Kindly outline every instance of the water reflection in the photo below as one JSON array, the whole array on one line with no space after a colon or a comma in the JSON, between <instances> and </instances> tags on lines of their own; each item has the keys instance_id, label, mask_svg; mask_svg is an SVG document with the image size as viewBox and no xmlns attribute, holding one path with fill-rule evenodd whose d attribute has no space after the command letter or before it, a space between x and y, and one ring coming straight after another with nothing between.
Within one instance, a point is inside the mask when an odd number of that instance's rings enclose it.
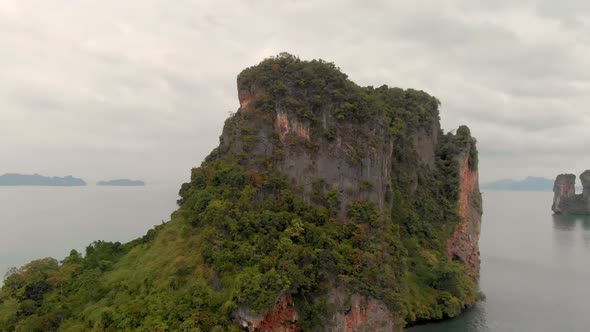
<instances>
[{"instance_id":1,"label":"water reflection","mask_svg":"<svg viewBox=\"0 0 590 332\"><path fill-rule=\"evenodd\" d=\"M576 223L577 220L579 216L573 215L553 215L553 225L556 230L567 231L571 231L575 229Z\"/></svg>"},{"instance_id":2,"label":"water reflection","mask_svg":"<svg viewBox=\"0 0 590 332\"><path fill-rule=\"evenodd\" d=\"M584 247L590 248L590 215L553 215L553 221L554 229L560 232L555 234L556 243L557 242L561 245L573 245L574 239L570 236L562 233L567 232L575 230L580 224L583 231L580 232Z\"/></svg>"},{"instance_id":3,"label":"water reflection","mask_svg":"<svg viewBox=\"0 0 590 332\"><path fill-rule=\"evenodd\" d=\"M563 264L567 265L571 260L570 255L575 246L576 240L576 233L574 232L578 223L577 220L578 216L566 215L553 215L553 230L554 228L553 236L554 240L553 247L553 257L557 264Z\"/></svg>"}]
</instances>

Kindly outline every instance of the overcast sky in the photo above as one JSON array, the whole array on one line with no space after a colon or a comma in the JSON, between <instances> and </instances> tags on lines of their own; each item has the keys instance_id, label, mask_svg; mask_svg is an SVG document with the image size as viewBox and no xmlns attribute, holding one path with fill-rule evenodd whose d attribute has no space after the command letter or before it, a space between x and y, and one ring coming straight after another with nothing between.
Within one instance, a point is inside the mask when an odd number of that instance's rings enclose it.
<instances>
[{"instance_id":1,"label":"overcast sky","mask_svg":"<svg viewBox=\"0 0 590 332\"><path fill-rule=\"evenodd\" d=\"M175 185L188 179L190 168L197 165L217 144L224 120L238 105L235 77L241 70L283 50L306 59L320 58L333 61L359 85L386 85L425 90L442 100L441 119L446 132L466 123L480 142L480 181L536 175L552 178L559 172L573 172L577 174L590 167L590 1L504 1L439 1L335 1L115 0L0 0L0 173L13 172L79 176L91 182L101 179L125 177Z\"/></svg>"}]
</instances>

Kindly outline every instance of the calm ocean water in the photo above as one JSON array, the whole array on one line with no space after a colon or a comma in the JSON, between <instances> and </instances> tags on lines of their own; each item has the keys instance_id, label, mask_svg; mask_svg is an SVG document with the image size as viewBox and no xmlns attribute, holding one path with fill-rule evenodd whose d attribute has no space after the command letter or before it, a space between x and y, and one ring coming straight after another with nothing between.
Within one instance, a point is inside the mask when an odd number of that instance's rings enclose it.
<instances>
[{"instance_id":1,"label":"calm ocean water","mask_svg":"<svg viewBox=\"0 0 590 332\"><path fill-rule=\"evenodd\" d=\"M590 315L587 308L590 303L590 217L553 217L550 210L552 192L510 192L490 191L484 193L484 212L480 246L482 262L481 287L488 299L454 320L412 328L410 332L457 332L590 331ZM8 267L23 264L33 259L50 256L61 259L73 248L81 250L94 240L127 241L141 236L152 226L168 219L175 206L178 186L162 187L89 187L0 187L0 273L4 274Z\"/></svg>"},{"instance_id":2,"label":"calm ocean water","mask_svg":"<svg viewBox=\"0 0 590 332\"><path fill-rule=\"evenodd\" d=\"M555 217L551 215L552 192L512 192L488 191L483 194L484 212L480 242L481 262L481 279L480 286L488 299L459 317L449 321L408 329L412 332L536 332L545 331L549 332L590 331L590 315L588 309L590 302L590 217L580 216Z\"/></svg>"},{"instance_id":3,"label":"calm ocean water","mask_svg":"<svg viewBox=\"0 0 590 332\"><path fill-rule=\"evenodd\" d=\"M53 257L60 260L68 254L71 249L82 251L87 245L96 240L127 242L143 235L153 226L169 220L171 212L175 209L179 185L175 186L113 187L86 186L82 187L0 187L0 278L12 266L19 266L32 260L45 257Z\"/></svg>"}]
</instances>

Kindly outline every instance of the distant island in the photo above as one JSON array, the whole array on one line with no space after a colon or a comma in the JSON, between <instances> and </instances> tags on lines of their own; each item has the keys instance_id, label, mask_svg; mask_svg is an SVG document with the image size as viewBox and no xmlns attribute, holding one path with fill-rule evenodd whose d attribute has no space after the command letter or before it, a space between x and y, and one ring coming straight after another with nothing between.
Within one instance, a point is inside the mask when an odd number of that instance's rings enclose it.
<instances>
[{"instance_id":1,"label":"distant island","mask_svg":"<svg viewBox=\"0 0 590 332\"><path fill-rule=\"evenodd\" d=\"M481 185L481 189L492 190L524 191L552 191L553 187L553 181L542 177L536 177L530 176L523 180L503 179Z\"/></svg>"},{"instance_id":2,"label":"distant island","mask_svg":"<svg viewBox=\"0 0 590 332\"><path fill-rule=\"evenodd\" d=\"M29 175L12 173L8 173L0 176L0 186L84 186L87 184L84 180L70 176L60 177L52 177L44 176L37 174Z\"/></svg>"},{"instance_id":3,"label":"distant island","mask_svg":"<svg viewBox=\"0 0 590 332\"><path fill-rule=\"evenodd\" d=\"M117 179L115 180L101 181L97 182L98 187L99 186L145 186L145 182L140 180L121 179Z\"/></svg>"}]
</instances>

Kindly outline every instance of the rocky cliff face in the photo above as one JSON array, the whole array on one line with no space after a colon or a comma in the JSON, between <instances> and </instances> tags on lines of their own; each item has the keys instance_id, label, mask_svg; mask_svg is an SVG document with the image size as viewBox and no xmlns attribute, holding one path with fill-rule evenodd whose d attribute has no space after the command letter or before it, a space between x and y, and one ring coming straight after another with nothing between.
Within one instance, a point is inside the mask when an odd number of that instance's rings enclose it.
<instances>
[{"instance_id":1,"label":"rocky cliff face","mask_svg":"<svg viewBox=\"0 0 590 332\"><path fill-rule=\"evenodd\" d=\"M401 327L388 308L383 302L357 294L349 295L345 289L332 289L328 297L329 312L326 325L320 330L339 332L378 332L401 331ZM245 330L253 332L293 332L299 330L297 323L299 317L291 295L283 293L269 310L260 315L251 315L246 308L236 311L236 319Z\"/></svg>"},{"instance_id":2,"label":"rocky cliff face","mask_svg":"<svg viewBox=\"0 0 590 332\"><path fill-rule=\"evenodd\" d=\"M247 308L242 308L235 313L235 318L243 329L247 331L258 332L293 332L298 330L297 325L298 315L295 308L292 296L288 294L282 294L271 308L261 315L252 315Z\"/></svg>"},{"instance_id":3,"label":"rocky cliff face","mask_svg":"<svg viewBox=\"0 0 590 332\"><path fill-rule=\"evenodd\" d=\"M247 153L251 156L264 156L270 158L279 154L275 167L308 194L321 187L336 189L340 194L341 215L346 215L346 206L350 201L359 200L374 202L382 212L387 203L386 193L391 182L392 162L396 146L400 144L399 138L391 134L391 129L388 123L377 117L366 119L364 125L354 125L339 118L339 114L335 114L336 103L331 101L315 106L308 96L301 96L297 103L273 100L269 102L270 90L239 78L238 83L238 94L240 106L236 118L230 120L225 127L221 140L224 148L237 154ZM430 170L434 169L439 136L441 131L438 119L432 120L413 130L407 141L402 144L411 146L412 153L418 156L417 164ZM308 107L313 109L314 117L306 113L303 119L297 108ZM260 112L260 108L265 108L265 123L258 122L261 116L248 114ZM243 141L253 137L252 144L246 148ZM291 85L290 89L298 89Z\"/></svg>"},{"instance_id":4,"label":"rocky cliff face","mask_svg":"<svg viewBox=\"0 0 590 332\"><path fill-rule=\"evenodd\" d=\"M396 203L391 193L392 187L402 184L408 191L403 195L414 195L420 186L425 186L421 179L439 172L441 142L439 141L441 134L437 111L429 115L430 119L414 127L402 123L398 128L404 135L392 133L391 123L400 119L371 116L364 119L362 125L341 119L336 101L315 103L311 93L300 87L289 78L281 83L295 97L289 98L276 98L275 86L255 83L241 75L238 82L240 108L234 117L227 122L221 139L223 151L238 155L247 155L249 160L264 159L273 161L273 167L295 184L305 201L309 203L317 202L318 193L330 192L338 196L337 215L346 220L351 202L373 202L381 215L388 215ZM466 144L453 153L446 164L456 165L458 192L456 199L459 221L452 228L451 235L446 241L446 258L450 261L457 261L464 265L469 276L476 281L479 275L479 254L478 243L482 211L478 180L477 161L472 158L476 148L474 144ZM332 313L324 330L331 331L391 331L401 328L399 313L395 315L383 301L358 293L332 289L328 294L327 309ZM279 298L275 305L262 315L252 316L242 313L237 316L242 325L250 331L292 331L298 316L292 297L288 295ZM311 110L312 114L301 112L302 107ZM251 168L261 168L254 163L249 162ZM398 180L401 173L406 174L403 180Z\"/></svg>"},{"instance_id":5,"label":"rocky cliff face","mask_svg":"<svg viewBox=\"0 0 590 332\"><path fill-rule=\"evenodd\" d=\"M447 241L447 254L449 258L458 260L467 265L470 276L479 277L479 269L480 265L478 241L481 228L481 221L482 209L481 194L479 190L478 175L478 171L469 166L469 153L462 153L457 160L461 164L460 177L459 210L461 221L456 227L451 238Z\"/></svg>"},{"instance_id":6,"label":"rocky cliff face","mask_svg":"<svg viewBox=\"0 0 590 332\"><path fill-rule=\"evenodd\" d=\"M391 312L383 302L370 298L356 294L352 295L348 294L345 289L332 289L329 295L329 305L331 312L328 322L329 322L327 330L331 331L358 332L366 332L373 331L380 332L400 330L400 326L395 319Z\"/></svg>"},{"instance_id":7,"label":"rocky cliff face","mask_svg":"<svg viewBox=\"0 0 590 332\"><path fill-rule=\"evenodd\" d=\"M554 185L554 196L552 209L555 214L590 214L590 170L587 170L580 175L580 178L583 188L582 194L576 194L575 189L575 182L576 176L573 174L561 174L557 176Z\"/></svg>"},{"instance_id":8,"label":"rocky cliff face","mask_svg":"<svg viewBox=\"0 0 590 332\"><path fill-rule=\"evenodd\" d=\"M252 128L258 126L259 130L256 134L258 138L248 152L255 156L262 155L269 157L278 152L283 156L276 164L276 168L289 177L291 181L302 188L309 202L312 192L319 186L337 190L340 194L342 215L346 214L344 209L351 200L368 200L374 202L382 210L385 205L385 191L390 180L391 164L391 157L394 151L394 143L383 124L375 123L366 128L339 125L328 105L318 110L320 118L313 133L310 120L300 119L293 110L277 102L272 109L268 124L242 124ZM429 133L423 130L416 137L416 144L420 146L425 163L432 162L427 159L433 157L427 153L434 150L438 128L433 127ZM261 89L256 92L240 93L240 108L237 113L254 112L252 100L264 98L269 93ZM222 140L228 148L243 152L242 147L233 143L243 141L243 133L224 133ZM255 89L242 87L239 91L251 91ZM358 149L360 144L365 144L362 150ZM369 137L371 142L365 141ZM273 142L273 138L279 139Z\"/></svg>"}]
</instances>

